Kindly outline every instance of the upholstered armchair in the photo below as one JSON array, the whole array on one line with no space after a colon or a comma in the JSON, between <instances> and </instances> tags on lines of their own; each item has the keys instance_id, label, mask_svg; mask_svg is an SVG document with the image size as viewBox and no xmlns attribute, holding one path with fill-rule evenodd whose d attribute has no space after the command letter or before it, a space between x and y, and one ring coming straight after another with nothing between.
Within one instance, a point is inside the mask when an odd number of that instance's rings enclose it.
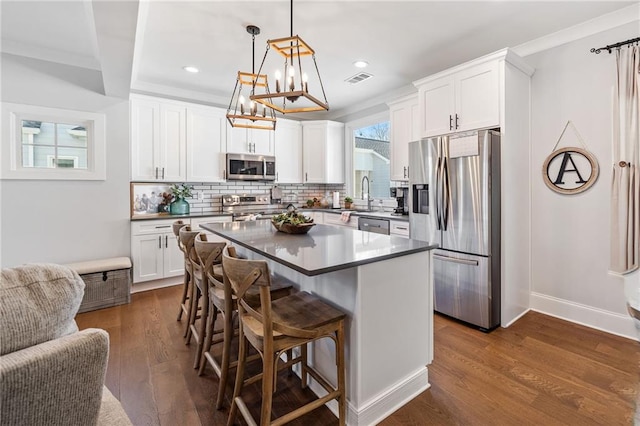
<instances>
[{"instance_id":1,"label":"upholstered armchair","mask_svg":"<svg viewBox=\"0 0 640 426\"><path fill-rule=\"evenodd\" d=\"M37 264L2 270L0 277L0 425L83 425L132 425L119 402L104 385L109 346L109 336L104 330L90 329L79 331L74 319L82 300L85 285L77 273L67 267L47 264Z\"/></svg>"}]
</instances>

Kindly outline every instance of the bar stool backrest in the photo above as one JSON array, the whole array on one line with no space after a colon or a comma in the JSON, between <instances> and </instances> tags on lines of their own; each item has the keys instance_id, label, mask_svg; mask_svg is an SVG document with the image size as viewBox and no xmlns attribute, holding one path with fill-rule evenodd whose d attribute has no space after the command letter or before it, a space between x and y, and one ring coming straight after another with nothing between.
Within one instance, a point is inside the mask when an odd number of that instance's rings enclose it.
<instances>
[{"instance_id":1,"label":"bar stool backrest","mask_svg":"<svg viewBox=\"0 0 640 426\"><path fill-rule=\"evenodd\" d=\"M179 232L182 227L186 225L185 224L183 220L177 220L173 222L172 226L172 230L178 242L179 247L183 252L184 250L182 244L180 240Z\"/></svg>"},{"instance_id":2,"label":"bar stool backrest","mask_svg":"<svg viewBox=\"0 0 640 426\"><path fill-rule=\"evenodd\" d=\"M199 233L199 231L192 231L190 225L184 225L179 231L179 235L180 241L183 246L185 255L185 267L193 267L194 263L199 263L197 259L197 255L195 254L194 245L195 238Z\"/></svg>"},{"instance_id":3,"label":"bar stool backrest","mask_svg":"<svg viewBox=\"0 0 640 426\"><path fill-rule=\"evenodd\" d=\"M226 242L215 242L207 241L207 236L203 232L195 236L194 245L196 256L204 274L213 275L213 266L222 262L222 252L226 246Z\"/></svg>"}]
</instances>

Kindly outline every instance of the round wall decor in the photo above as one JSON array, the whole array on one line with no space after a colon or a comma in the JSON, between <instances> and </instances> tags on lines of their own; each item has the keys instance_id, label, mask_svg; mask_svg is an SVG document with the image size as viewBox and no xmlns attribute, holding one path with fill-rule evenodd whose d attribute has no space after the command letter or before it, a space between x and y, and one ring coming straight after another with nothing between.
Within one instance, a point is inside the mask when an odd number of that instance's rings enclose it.
<instances>
[{"instance_id":1,"label":"round wall decor","mask_svg":"<svg viewBox=\"0 0 640 426\"><path fill-rule=\"evenodd\" d=\"M599 167L596 158L588 150L575 147L565 147L553 151L546 159L542 168L543 179L546 185L553 191L563 194L576 194L585 191L594 184L598 177L599 173Z\"/></svg>"}]
</instances>

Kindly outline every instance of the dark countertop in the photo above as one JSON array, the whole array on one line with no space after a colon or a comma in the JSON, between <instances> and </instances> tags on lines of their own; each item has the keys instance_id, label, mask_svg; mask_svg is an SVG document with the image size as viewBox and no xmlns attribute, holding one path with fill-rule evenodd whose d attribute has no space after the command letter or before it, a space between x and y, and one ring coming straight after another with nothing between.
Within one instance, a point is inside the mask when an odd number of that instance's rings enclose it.
<instances>
[{"instance_id":1,"label":"dark countertop","mask_svg":"<svg viewBox=\"0 0 640 426\"><path fill-rule=\"evenodd\" d=\"M391 235L384 235L356 230L352 228L317 224L306 234L293 235L276 231L268 220L256 221L202 224L201 227L256 253L288 267L308 276L312 276L349 268L433 249L438 247L438 245Z\"/></svg>"},{"instance_id":2,"label":"dark countertop","mask_svg":"<svg viewBox=\"0 0 640 426\"><path fill-rule=\"evenodd\" d=\"M145 214L132 217L130 221L147 220L170 219L192 218L213 217L227 216L231 216L231 213L215 212L209 212L205 213L193 213L182 215L176 215L167 213Z\"/></svg>"},{"instance_id":3,"label":"dark countertop","mask_svg":"<svg viewBox=\"0 0 640 426\"><path fill-rule=\"evenodd\" d=\"M311 208L299 208L298 211L304 213L305 211L316 212L331 213L336 214L340 214L345 211L351 212L351 216L358 217L364 217L381 218L400 221L409 222L409 215L396 215L391 212L387 212L373 211L369 212L367 211L347 209Z\"/></svg>"}]
</instances>

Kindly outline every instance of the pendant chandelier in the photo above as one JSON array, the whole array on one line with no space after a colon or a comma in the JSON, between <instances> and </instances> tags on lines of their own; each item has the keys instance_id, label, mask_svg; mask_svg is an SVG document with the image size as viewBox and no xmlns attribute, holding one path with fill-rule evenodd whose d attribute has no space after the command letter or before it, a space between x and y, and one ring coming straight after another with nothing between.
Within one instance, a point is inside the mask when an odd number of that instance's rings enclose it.
<instances>
[{"instance_id":1,"label":"pendant chandelier","mask_svg":"<svg viewBox=\"0 0 640 426\"><path fill-rule=\"evenodd\" d=\"M275 114L273 109L265 105L258 106L258 103L252 100L252 96L255 95L257 90L269 95L269 89L266 75L255 74L255 36L260 33L260 28L250 25L246 27L247 32L252 35L252 73L238 71L236 83L228 109L226 116L229 122L232 127L270 130L275 130L276 122ZM250 99L248 106L246 103L246 98Z\"/></svg>"},{"instance_id":2,"label":"pendant chandelier","mask_svg":"<svg viewBox=\"0 0 640 426\"><path fill-rule=\"evenodd\" d=\"M265 54L258 73L262 72L271 49L275 50L285 60L281 70L276 70L274 75L275 79L275 92L270 92L267 81L265 76L266 90L264 94L254 93L250 98L254 101L273 109L283 114L318 111L325 111L329 109L324 89L317 65L314 50L297 35L293 36L293 0L290 1L290 37L268 40ZM309 87L322 93L323 100L309 93Z\"/></svg>"}]
</instances>

